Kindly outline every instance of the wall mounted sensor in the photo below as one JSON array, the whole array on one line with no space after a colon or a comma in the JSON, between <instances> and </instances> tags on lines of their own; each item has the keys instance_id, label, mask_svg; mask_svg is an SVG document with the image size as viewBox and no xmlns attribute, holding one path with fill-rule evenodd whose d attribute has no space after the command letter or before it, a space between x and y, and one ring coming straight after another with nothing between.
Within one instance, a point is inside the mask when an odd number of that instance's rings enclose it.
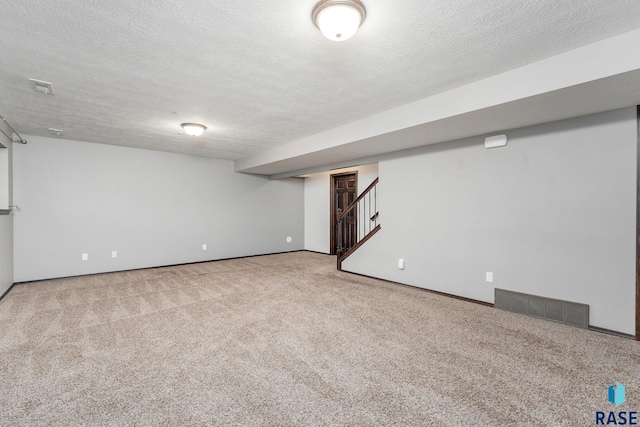
<instances>
[{"instance_id":1,"label":"wall mounted sensor","mask_svg":"<svg viewBox=\"0 0 640 427\"><path fill-rule=\"evenodd\" d=\"M485 138L484 145L486 149L501 147L506 146L507 142L507 136L503 134L502 135L498 135L487 137Z\"/></svg>"}]
</instances>

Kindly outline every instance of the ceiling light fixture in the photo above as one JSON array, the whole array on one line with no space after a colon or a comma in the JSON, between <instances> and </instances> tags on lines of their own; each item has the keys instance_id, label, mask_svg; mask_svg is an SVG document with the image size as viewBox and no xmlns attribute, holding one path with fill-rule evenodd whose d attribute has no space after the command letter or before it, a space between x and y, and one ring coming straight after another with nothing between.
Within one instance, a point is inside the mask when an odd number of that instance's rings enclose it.
<instances>
[{"instance_id":1,"label":"ceiling light fixture","mask_svg":"<svg viewBox=\"0 0 640 427\"><path fill-rule=\"evenodd\" d=\"M184 123L180 125L184 130L186 134L193 136L198 136L202 135L207 128L203 125L194 123Z\"/></svg>"},{"instance_id":2,"label":"ceiling light fixture","mask_svg":"<svg viewBox=\"0 0 640 427\"><path fill-rule=\"evenodd\" d=\"M484 146L488 149L493 148L502 147L507 145L507 139L508 141L507 135L503 134L502 135L498 135L487 137L485 139Z\"/></svg>"},{"instance_id":3,"label":"ceiling light fixture","mask_svg":"<svg viewBox=\"0 0 640 427\"><path fill-rule=\"evenodd\" d=\"M346 40L353 36L364 21L366 16L366 11L362 2L358 0L322 0L313 7L312 15L312 19L314 23L320 30L324 36L333 41L341 41Z\"/></svg>"}]
</instances>

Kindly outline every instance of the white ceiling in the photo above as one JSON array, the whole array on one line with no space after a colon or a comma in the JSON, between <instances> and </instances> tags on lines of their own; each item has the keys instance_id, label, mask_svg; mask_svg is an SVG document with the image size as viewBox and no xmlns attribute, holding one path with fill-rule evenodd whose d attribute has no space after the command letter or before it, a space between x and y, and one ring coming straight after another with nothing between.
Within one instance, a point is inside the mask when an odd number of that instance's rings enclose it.
<instances>
[{"instance_id":1,"label":"white ceiling","mask_svg":"<svg viewBox=\"0 0 640 427\"><path fill-rule=\"evenodd\" d=\"M63 138L237 160L249 158L402 105L407 104L610 37L640 28L640 2L636 0L504 0L500 1L364 0L368 17L359 32L349 41L336 43L325 39L309 19L316 0L191 0L108 0L24 0L0 3L0 112L19 133L48 136L48 128L64 129ZM178 124L197 121L210 127L202 138L185 136ZM38 95L29 85L28 77L53 82L56 96ZM308 167L343 160L326 152L323 158L300 164ZM296 162L276 168L253 171L271 174L296 169ZM362 145L351 157L370 155Z\"/></svg>"}]
</instances>

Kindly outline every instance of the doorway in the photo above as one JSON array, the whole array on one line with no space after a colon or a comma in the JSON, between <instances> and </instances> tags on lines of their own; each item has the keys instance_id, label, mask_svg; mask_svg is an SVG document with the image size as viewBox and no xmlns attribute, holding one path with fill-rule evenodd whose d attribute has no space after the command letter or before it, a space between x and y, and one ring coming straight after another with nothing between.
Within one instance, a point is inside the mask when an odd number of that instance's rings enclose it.
<instances>
[{"instance_id":1,"label":"doorway","mask_svg":"<svg viewBox=\"0 0 640 427\"><path fill-rule=\"evenodd\" d=\"M344 252L355 245L357 233L357 219L356 212L353 211L344 218L345 224L342 230L338 232L338 218L343 211L357 198L357 171L331 175L330 184L330 252L333 255Z\"/></svg>"}]
</instances>

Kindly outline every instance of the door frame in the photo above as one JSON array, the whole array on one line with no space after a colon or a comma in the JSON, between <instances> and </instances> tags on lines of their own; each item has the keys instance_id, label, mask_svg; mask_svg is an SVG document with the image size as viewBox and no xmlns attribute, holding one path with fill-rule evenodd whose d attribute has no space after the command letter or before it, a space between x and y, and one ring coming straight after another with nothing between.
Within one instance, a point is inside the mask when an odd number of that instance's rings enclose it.
<instances>
[{"instance_id":1,"label":"door frame","mask_svg":"<svg viewBox=\"0 0 640 427\"><path fill-rule=\"evenodd\" d=\"M329 227L330 229L330 249L329 253L332 255L336 255L336 227L337 219L335 213L335 195L336 187L335 183L337 177L348 175L355 175L356 198L358 195L358 170L342 172L330 175L330 217L329 215L330 223Z\"/></svg>"},{"instance_id":2,"label":"door frame","mask_svg":"<svg viewBox=\"0 0 640 427\"><path fill-rule=\"evenodd\" d=\"M636 173L637 177L636 200L636 307L635 320L636 324L635 331L635 337L637 341L640 341L640 104L637 107L637 156Z\"/></svg>"}]
</instances>

